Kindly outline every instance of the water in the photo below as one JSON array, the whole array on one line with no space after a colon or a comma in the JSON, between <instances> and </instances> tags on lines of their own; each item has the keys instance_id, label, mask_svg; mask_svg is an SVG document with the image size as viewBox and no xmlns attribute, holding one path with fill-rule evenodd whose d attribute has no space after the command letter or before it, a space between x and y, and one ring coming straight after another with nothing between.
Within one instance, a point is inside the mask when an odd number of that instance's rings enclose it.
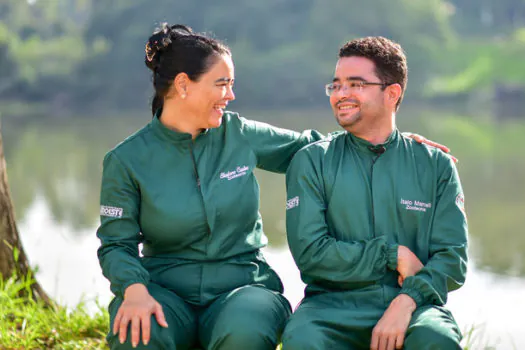
<instances>
[{"instance_id":1,"label":"water","mask_svg":"<svg viewBox=\"0 0 525 350\"><path fill-rule=\"evenodd\" d=\"M99 243L95 236L98 219L98 200L102 159L105 152L149 120L146 112L143 117L105 117L59 120L3 121L3 133L10 186L15 204L21 238L32 264L39 267L38 279L49 294L61 303L72 306L82 299L93 309L95 298L105 305L110 301L109 283L102 277L96 256ZM460 161L458 166L465 191L471 243L469 272L465 286L450 295L448 305L464 331L476 325L474 349L496 344L498 349L525 348L525 336L520 318L525 312L525 236L520 234L525 226L524 212L525 208L525 157L517 152L525 135L525 120L496 124L489 115L461 116L431 109L408 109L400 114L398 123L401 129L417 132L450 146ZM300 301L304 286L286 246L284 216L284 176L258 172L261 189L261 209L270 245L265 251L266 257L283 279L286 295L294 306ZM256 119L295 129L314 128L327 132L338 128L329 111L258 113Z\"/></svg>"}]
</instances>

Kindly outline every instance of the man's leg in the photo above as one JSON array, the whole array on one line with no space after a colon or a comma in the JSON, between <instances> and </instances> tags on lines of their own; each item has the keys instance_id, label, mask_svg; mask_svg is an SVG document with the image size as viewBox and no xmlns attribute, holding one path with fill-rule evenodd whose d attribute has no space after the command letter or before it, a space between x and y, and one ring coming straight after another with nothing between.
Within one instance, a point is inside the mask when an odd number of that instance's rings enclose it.
<instances>
[{"instance_id":1,"label":"man's leg","mask_svg":"<svg viewBox=\"0 0 525 350\"><path fill-rule=\"evenodd\" d=\"M163 311L169 328L164 328L158 324L156 318L152 314L151 321L151 328L150 341L148 346L144 346L141 336L138 347L133 348L131 344L131 337L130 328L128 325L128 332L125 343L121 344L119 340L118 334L114 335L112 331L113 323L115 317L122 302L122 298L114 298L109 307L110 319L110 330L107 339L111 349L170 349L183 350L192 348L196 342L197 319L193 309L176 294L156 284L150 283L147 289L154 299L162 305Z\"/></svg>"},{"instance_id":2,"label":"man's leg","mask_svg":"<svg viewBox=\"0 0 525 350\"><path fill-rule=\"evenodd\" d=\"M351 293L328 293L306 298L292 315L283 334L283 350L313 350L336 349L370 349L370 335L373 327L383 311L374 305L376 301L368 302L359 302L366 299L357 297Z\"/></svg>"},{"instance_id":3,"label":"man's leg","mask_svg":"<svg viewBox=\"0 0 525 350\"><path fill-rule=\"evenodd\" d=\"M459 344L462 337L458 326L449 310L443 307L433 306L425 306L416 310L413 315L405 337L404 348L410 350L433 350L446 349L448 350L461 349Z\"/></svg>"},{"instance_id":4,"label":"man's leg","mask_svg":"<svg viewBox=\"0 0 525 350\"><path fill-rule=\"evenodd\" d=\"M199 336L202 346L209 350L215 350L222 349L226 350L233 349L274 350L279 343L281 335L291 311L288 301L279 293L271 291L263 287L255 286L244 286L222 296L213 302L201 315L199 321Z\"/></svg>"}]
</instances>

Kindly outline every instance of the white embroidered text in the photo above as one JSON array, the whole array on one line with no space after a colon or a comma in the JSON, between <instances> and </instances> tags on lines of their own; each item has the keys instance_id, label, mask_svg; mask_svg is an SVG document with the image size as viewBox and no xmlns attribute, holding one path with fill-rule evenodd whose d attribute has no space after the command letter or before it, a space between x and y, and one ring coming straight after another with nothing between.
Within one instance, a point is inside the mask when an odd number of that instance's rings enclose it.
<instances>
[{"instance_id":1,"label":"white embroidered text","mask_svg":"<svg viewBox=\"0 0 525 350\"><path fill-rule=\"evenodd\" d=\"M220 178L222 179L226 178L226 179L230 180L246 175L249 170L249 166L239 166L234 170L226 172L221 172L220 174Z\"/></svg>"},{"instance_id":2,"label":"white embroidered text","mask_svg":"<svg viewBox=\"0 0 525 350\"><path fill-rule=\"evenodd\" d=\"M102 205L100 209L100 215L103 216L119 218L121 218L123 214L123 210L122 208L107 206Z\"/></svg>"},{"instance_id":3,"label":"white embroidered text","mask_svg":"<svg viewBox=\"0 0 525 350\"><path fill-rule=\"evenodd\" d=\"M408 210L425 212L433 206L431 205L433 204L415 200L414 201L410 200L401 199L400 204L405 206L405 209Z\"/></svg>"},{"instance_id":4,"label":"white embroidered text","mask_svg":"<svg viewBox=\"0 0 525 350\"><path fill-rule=\"evenodd\" d=\"M286 206L286 210L288 210L297 207L299 204L299 197L297 196L292 198L288 200L287 199Z\"/></svg>"}]
</instances>

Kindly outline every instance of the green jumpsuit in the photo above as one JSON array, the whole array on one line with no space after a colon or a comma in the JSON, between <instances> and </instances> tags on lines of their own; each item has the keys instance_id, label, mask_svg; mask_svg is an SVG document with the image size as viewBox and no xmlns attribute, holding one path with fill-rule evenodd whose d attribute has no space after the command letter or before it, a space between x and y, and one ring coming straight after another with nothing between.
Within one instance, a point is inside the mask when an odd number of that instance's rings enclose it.
<instances>
[{"instance_id":1,"label":"green jumpsuit","mask_svg":"<svg viewBox=\"0 0 525 350\"><path fill-rule=\"evenodd\" d=\"M384 144L375 146L344 131L308 146L298 152L287 171L287 232L290 249L306 286L305 297L289 321L283 335L283 350L332 349L369 349L372 330L393 299L402 292L413 298L417 305L406 334L405 349L460 349L461 334L452 315L444 306L449 292L458 288L464 283L467 263L467 225L463 202L463 194L457 171L451 159L440 150L421 144L403 136L396 129ZM402 288L398 285L397 258L397 245L407 246L424 263L424 268L414 276L405 278Z\"/></svg>"},{"instance_id":2,"label":"green jumpsuit","mask_svg":"<svg viewBox=\"0 0 525 350\"><path fill-rule=\"evenodd\" d=\"M204 131L192 141L190 134L178 133L167 128L156 117L148 124L108 153L104 158L101 194L101 224L96 234L102 243L98 251L100 264L115 296L109 307L111 325L122 302L125 289L133 283L142 283L162 306L169 328L161 328L152 315L151 349L185 349L199 346L208 349L275 349L291 311L289 303L282 295L283 285L275 272L265 261L259 249L267 244L259 211L259 187L253 172L256 167L278 173L285 173L293 156L302 147L324 136L314 131L298 133L242 118L235 113L225 112L221 127ZM129 328L126 343L119 344L118 335L108 334L110 348L131 348ZM139 254L139 243L144 247Z\"/></svg>"}]
</instances>

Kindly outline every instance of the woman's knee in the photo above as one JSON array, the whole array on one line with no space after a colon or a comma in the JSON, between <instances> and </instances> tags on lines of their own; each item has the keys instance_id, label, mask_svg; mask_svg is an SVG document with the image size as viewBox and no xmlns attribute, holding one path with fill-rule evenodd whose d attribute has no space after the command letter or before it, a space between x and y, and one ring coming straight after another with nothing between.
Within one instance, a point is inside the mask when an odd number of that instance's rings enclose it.
<instances>
[{"instance_id":1,"label":"woman's knee","mask_svg":"<svg viewBox=\"0 0 525 350\"><path fill-rule=\"evenodd\" d=\"M220 311L214 324L209 346L210 349L274 349L279 342L287 320L291 312L290 306L283 296L263 288L250 286L236 291L226 299L224 308Z\"/></svg>"}]
</instances>

